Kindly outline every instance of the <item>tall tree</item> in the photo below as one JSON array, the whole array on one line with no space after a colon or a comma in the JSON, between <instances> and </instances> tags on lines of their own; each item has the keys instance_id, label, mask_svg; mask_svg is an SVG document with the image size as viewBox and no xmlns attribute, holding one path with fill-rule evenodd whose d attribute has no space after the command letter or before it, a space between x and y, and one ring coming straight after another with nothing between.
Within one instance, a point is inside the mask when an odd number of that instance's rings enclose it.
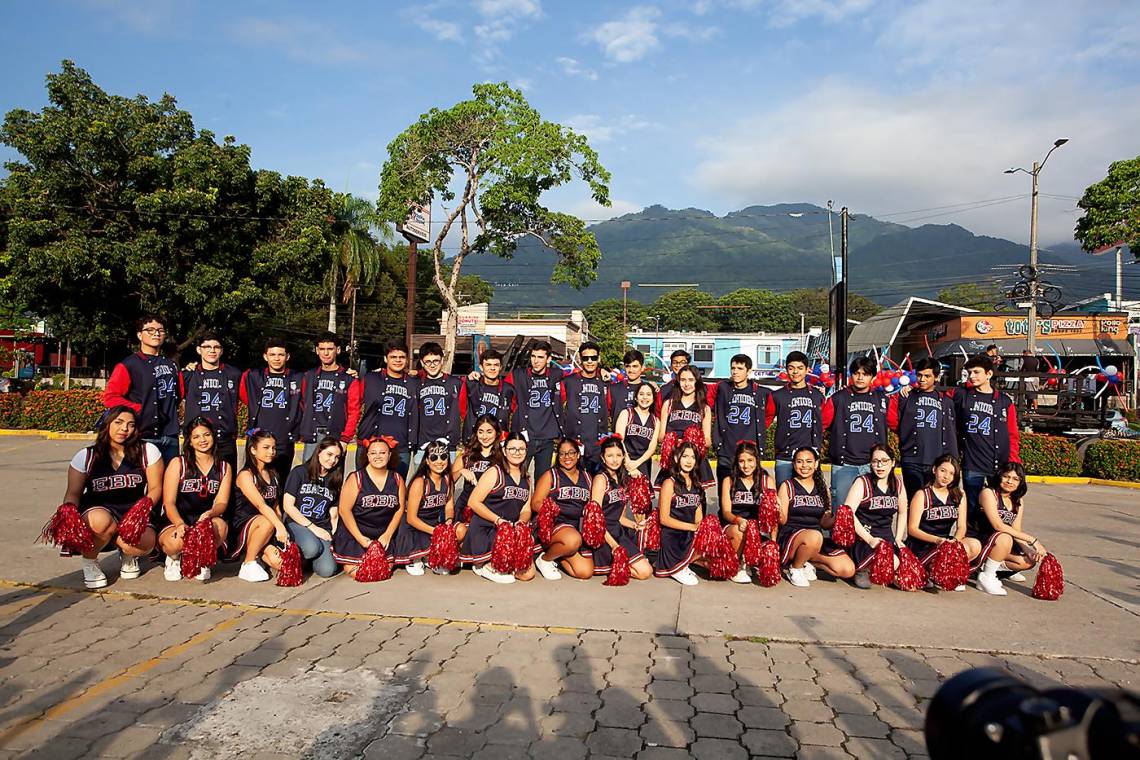
<instances>
[{"instance_id":1,"label":"tall tree","mask_svg":"<svg viewBox=\"0 0 1140 760\"><path fill-rule=\"evenodd\" d=\"M716 299L711 295L703 291L691 288L686 288L663 294L648 308L649 317L654 320L655 328L659 317L660 328L665 330L700 331L715 332L720 328L715 310L701 307L716 306Z\"/></svg>"},{"instance_id":2,"label":"tall tree","mask_svg":"<svg viewBox=\"0 0 1140 760\"><path fill-rule=\"evenodd\" d=\"M779 293L769 290L742 288L719 297L717 305L733 307L717 310L722 327L726 332L786 332L798 329L799 323L797 310L794 303L787 294Z\"/></svg>"},{"instance_id":3,"label":"tall tree","mask_svg":"<svg viewBox=\"0 0 1140 760\"><path fill-rule=\"evenodd\" d=\"M1077 222L1074 235L1086 251L1093 251L1101 247L1123 241L1131 250L1140 259L1140 155L1132 159L1117 161L1112 163L1104 179L1088 187L1077 205L1084 210L1084 214Z\"/></svg>"},{"instance_id":4,"label":"tall tree","mask_svg":"<svg viewBox=\"0 0 1140 760\"><path fill-rule=\"evenodd\" d=\"M937 293L936 300L953 305L985 311L993 310L998 301L1003 299L997 288L986 284L966 283L945 288Z\"/></svg>"},{"instance_id":5,"label":"tall tree","mask_svg":"<svg viewBox=\"0 0 1140 760\"><path fill-rule=\"evenodd\" d=\"M335 333L337 329L337 302L346 303L350 300L354 290L358 287L368 294L383 270L383 252L378 245L378 240L390 243L395 239L390 226L383 223L372 203L365 199L345 193L336 196L336 212L333 222L334 244L332 250L332 261L326 276L326 285L329 294L328 315L328 330Z\"/></svg>"},{"instance_id":6,"label":"tall tree","mask_svg":"<svg viewBox=\"0 0 1140 760\"><path fill-rule=\"evenodd\" d=\"M609 175L584 137L566 127L543 120L518 91L504 84L475 84L472 97L447 109L432 109L391 142L381 174L379 209L385 219L396 223L405 219L410 204L432 198L450 203L432 248L434 281L450 314L445 329L445 368L450 369L455 347L459 283L465 258L471 253L486 251L510 259L521 239L532 236L559 255L550 279L582 288L594 279L601 253L593 234L587 231L583 221L571 215L551 211L539 202L544 192L572 181L575 174L587 183L594 201L609 206ZM445 263L442 246L458 223L457 254Z\"/></svg>"},{"instance_id":7,"label":"tall tree","mask_svg":"<svg viewBox=\"0 0 1140 760\"><path fill-rule=\"evenodd\" d=\"M628 301L624 306L624 322L622 299L602 299L586 307L584 311L591 337L601 346L602 362L606 367L616 367L620 366L626 347L626 333L624 328L629 329L638 326L645 328L647 322L652 323L647 317L647 307L636 301Z\"/></svg>"}]
</instances>

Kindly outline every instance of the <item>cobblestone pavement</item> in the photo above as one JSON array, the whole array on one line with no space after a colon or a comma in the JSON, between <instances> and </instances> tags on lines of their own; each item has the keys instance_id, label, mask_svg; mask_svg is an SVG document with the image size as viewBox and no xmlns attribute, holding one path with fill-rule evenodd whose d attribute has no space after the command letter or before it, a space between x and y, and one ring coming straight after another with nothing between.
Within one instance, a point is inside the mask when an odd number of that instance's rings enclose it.
<instances>
[{"instance_id":1,"label":"cobblestone pavement","mask_svg":"<svg viewBox=\"0 0 1140 760\"><path fill-rule=\"evenodd\" d=\"M1140 665L1120 660L976 654L945 649L846 647L662 634L517 627L329 612L318 612L42 589L5 584L0 593L0 757L218 757L217 747L258 749L241 757L485 758L742 758L746 757L901 758L925 756L921 731L924 711L941 680L969 666L996 665L1041 684L1138 687ZM206 726L216 749L202 744ZM372 703L361 706L362 688Z\"/></svg>"}]
</instances>

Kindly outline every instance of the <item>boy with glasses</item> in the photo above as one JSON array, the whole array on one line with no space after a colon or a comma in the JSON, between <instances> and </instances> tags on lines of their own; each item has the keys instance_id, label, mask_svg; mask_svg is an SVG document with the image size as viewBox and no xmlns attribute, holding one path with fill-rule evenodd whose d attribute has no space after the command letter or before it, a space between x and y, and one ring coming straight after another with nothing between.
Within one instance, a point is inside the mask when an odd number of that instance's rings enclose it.
<instances>
[{"instance_id":1,"label":"boy with glasses","mask_svg":"<svg viewBox=\"0 0 1140 760\"><path fill-rule=\"evenodd\" d=\"M103 395L104 406L109 409L121 405L132 409L138 414L137 427L144 441L154 444L166 463L179 456L179 430L178 407L180 399L179 372L176 363L163 356L161 350L166 338L165 320L154 313L145 315L136 322L136 335L139 342L139 350L116 365L109 379Z\"/></svg>"},{"instance_id":2,"label":"boy with glasses","mask_svg":"<svg viewBox=\"0 0 1140 760\"><path fill-rule=\"evenodd\" d=\"M238 368L222 363L223 346L218 335L213 332L206 332L199 336L196 349L200 361L181 371L180 378L181 393L185 401L184 416L188 421L202 416L214 423L218 457L230 465L231 472L237 472L236 434L237 430L237 406L240 396L242 373Z\"/></svg>"},{"instance_id":3,"label":"boy with glasses","mask_svg":"<svg viewBox=\"0 0 1140 760\"><path fill-rule=\"evenodd\" d=\"M592 341L587 341L579 347L579 359L582 364L582 370L563 377L560 384L561 403L557 408L561 418L563 432L567 436L580 442L584 448L585 469L592 474L599 472L601 467L599 439L612 429L609 411L612 406L609 387L599 374L600 346Z\"/></svg>"},{"instance_id":4,"label":"boy with glasses","mask_svg":"<svg viewBox=\"0 0 1140 760\"><path fill-rule=\"evenodd\" d=\"M691 363L691 357L689 353L682 349L677 349L670 354L670 367L673 378L676 378L677 373L684 367ZM670 380L662 385L658 394L659 402L671 398L675 380Z\"/></svg>"},{"instance_id":5,"label":"boy with glasses","mask_svg":"<svg viewBox=\"0 0 1140 760\"><path fill-rule=\"evenodd\" d=\"M442 373L444 354L442 346L436 342L426 342L420 349L420 359L423 370L416 386L414 430L418 433L412 443L416 461L411 464L413 472L417 470L427 446L434 441L446 441L449 456L453 461L461 436L461 413L460 394L464 384L462 377Z\"/></svg>"},{"instance_id":6,"label":"boy with glasses","mask_svg":"<svg viewBox=\"0 0 1140 760\"><path fill-rule=\"evenodd\" d=\"M334 333L326 332L317 337L314 349L319 362L318 366L304 373L301 380L300 418L298 436L303 444L302 462L308 462L321 440L327 436L343 438L347 417L347 404L348 390L354 381L355 373L339 364L337 358L340 351L339 341ZM344 469L343 457L340 465Z\"/></svg>"}]
</instances>

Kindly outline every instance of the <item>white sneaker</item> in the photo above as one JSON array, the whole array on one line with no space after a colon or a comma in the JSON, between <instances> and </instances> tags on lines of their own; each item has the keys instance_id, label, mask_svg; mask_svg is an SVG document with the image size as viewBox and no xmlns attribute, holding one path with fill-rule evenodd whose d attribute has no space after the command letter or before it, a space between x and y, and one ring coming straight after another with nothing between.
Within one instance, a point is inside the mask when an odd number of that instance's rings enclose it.
<instances>
[{"instance_id":1,"label":"white sneaker","mask_svg":"<svg viewBox=\"0 0 1140 760\"><path fill-rule=\"evenodd\" d=\"M954 588L955 593L956 592L963 592L967 589L966 585L962 584Z\"/></svg>"},{"instance_id":2,"label":"white sneaker","mask_svg":"<svg viewBox=\"0 0 1140 760\"><path fill-rule=\"evenodd\" d=\"M515 583L515 578L512 574L500 573L494 570L488 563L477 567L473 570L484 579L497 583L504 584Z\"/></svg>"},{"instance_id":3,"label":"white sneaker","mask_svg":"<svg viewBox=\"0 0 1140 760\"><path fill-rule=\"evenodd\" d=\"M732 582L743 584L747 584L751 583L752 579L746 567L742 567L731 579Z\"/></svg>"},{"instance_id":4,"label":"white sneaker","mask_svg":"<svg viewBox=\"0 0 1140 760\"><path fill-rule=\"evenodd\" d=\"M171 582L180 581L182 577L181 569L180 556L176 557L166 556L164 570L164 579Z\"/></svg>"},{"instance_id":5,"label":"white sneaker","mask_svg":"<svg viewBox=\"0 0 1140 760\"><path fill-rule=\"evenodd\" d=\"M803 567L804 574L808 581L817 581L817 575L815 566L808 562Z\"/></svg>"},{"instance_id":6,"label":"white sneaker","mask_svg":"<svg viewBox=\"0 0 1140 760\"><path fill-rule=\"evenodd\" d=\"M535 566L544 579L551 581L556 581L562 579L562 574L555 562L545 560L541 555L535 556Z\"/></svg>"},{"instance_id":7,"label":"white sneaker","mask_svg":"<svg viewBox=\"0 0 1140 760\"><path fill-rule=\"evenodd\" d=\"M262 582L270 580L270 575L256 560L251 562L243 562L240 567L238 577L244 581L253 582Z\"/></svg>"},{"instance_id":8,"label":"white sneaker","mask_svg":"<svg viewBox=\"0 0 1140 760\"><path fill-rule=\"evenodd\" d=\"M1005 596L1008 592L1003 586L1001 580L997 578L996 574L979 573L977 577L977 584L979 588L988 594L999 596Z\"/></svg>"},{"instance_id":9,"label":"white sneaker","mask_svg":"<svg viewBox=\"0 0 1140 760\"><path fill-rule=\"evenodd\" d=\"M670 576L676 581L686 586L695 586L699 584L699 579L691 569L686 568Z\"/></svg>"},{"instance_id":10,"label":"white sneaker","mask_svg":"<svg viewBox=\"0 0 1140 760\"><path fill-rule=\"evenodd\" d=\"M200 571L196 577L197 580L202 581L207 581L212 577L212 573L211 569L207 567L202 567Z\"/></svg>"},{"instance_id":11,"label":"white sneaker","mask_svg":"<svg viewBox=\"0 0 1140 760\"><path fill-rule=\"evenodd\" d=\"M804 568L789 567L785 573L788 580L793 586L804 588L809 587L810 584Z\"/></svg>"},{"instance_id":12,"label":"white sneaker","mask_svg":"<svg viewBox=\"0 0 1140 760\"><path fill-rule=\"evenodd\" d=\"M432 572L437 575L445 576L450 575L450 571L443 567L432 567Z\"/></svg>"},{"instance_id":13,"label":"white sneaker","mask_svg":"<svg viewBox=\"0 0 1140 760\"><path fill-rule=\"evenodd\" d=\"M141 575L141 571L139 562L139 558L130 556L120 553L121 559L122 560L120 574L120 579L136 579Z\"/></svg>"},{"instance_id":14,"label":"white sneaker","mask_svg":"<svg viewBox=\"0 0 1140 760\"><path fill-rule=\"evenodd\" d=\"M82 571L86 588L91 589L101 588L107 586L108 581L106 576L95 559L88 559L84 558L82 561Z\"/></svg>"},{"instance_id":15,"label":"white sneaker","mask_svg":"<svg viewBox=\"0 0 1140 760\"><path fill-rule=\"evenodd\" d=\"M408 574L414 576L424 576L425 570L422 561L417 560L408 564L405 569Z\"/></svg>"},{"instance_id":16,"label":"white sneaker","mask_svg":"<svg viewBox=\"0 0 1140 760\"><path fill-rule=\"evenodd\" d=\"M1025 575L1019 571L1017 572L1013 572L1011 575L1007 576L1006 580L1017 582L1025 582L1027 579Z\"/></svg>"}]
</instances>

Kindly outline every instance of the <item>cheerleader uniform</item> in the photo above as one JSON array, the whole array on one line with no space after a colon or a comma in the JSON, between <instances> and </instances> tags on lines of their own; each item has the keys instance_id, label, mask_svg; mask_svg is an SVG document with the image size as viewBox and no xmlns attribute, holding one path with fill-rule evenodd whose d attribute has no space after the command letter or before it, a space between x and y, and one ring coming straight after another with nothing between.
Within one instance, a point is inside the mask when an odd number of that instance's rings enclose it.
<instances>
[{"instance_id":1,"label":"cheerleader uniform","mask_svg":"<svg viewBox=\"0 0 1140 760\"><path fill-rule=\"evenodd\" d=\"M237 559L243 552L247 542L249 529L254 518L261 514L259 510L248 499L240 488L234 488L233 515L228 536L229 550L225 558L232 560ZM265 471L270 479L270 483L262 494L264 500L273 510L278 511L278 487L276 471L270 468ZM255 484L258 476L254 474Z\"/></svg>"},{"instance_id":2,"label":"cheerleader uniform","mask_svg":"<svg viewBox=\"0 0 1140 760\"><path fill-rule=\"evenodd\" d=\"M365 470L361 469L354 473L359 489L352 511L359 533L370 539L378 539L389 527L399 508L399 490L403 481L398 472L388 470L383 487L378 487ZM340 520L333 535L332 553L335 560L342 564L359 565L366 550L346 528L344 520ZM394 556L393 546L385 546L385 553L390 557Z\"/></svg>"},{"instance_id":3,"label":"cheerleader uniform","mask_svg":"<svg viewBox=\"0 0 1140 760\"><path fill-rule=\"evenodd\" d=\"M651 411L643 416L639 410L631 408L624 437L624 442L627 454L631 460L642 457L648 449L655 430L655 422ZM650 458L640 465L638 469L646 478L651 477L652 459Z\"/></svg>"},{"instance_id":4,"label":"cheerleader uniform","mask_svg":"<svg viewBox=\"0 0 1140 760\"><path fill-rule=\"evenodd\" d=\"M730 509L733 515L748 520L758 519L758 495L743 484L742 480L734 477L732 485ZM722 514L718 510L718 515L721 519L722 527L726 528L733 524L726 521ZM760 478L758 474L753 478Z\"/></svg>"},{"instance_id":5,"label":"cheerleader uniform","mask_svg":"<svg viewBox=\"0 0 1140 760\"><path fill-rule=\"evenodd\" d=\"M777 539L780 550L780 561L782 566L790 565L792 558L792 546L794 538L805 530L814 530L823 532L820 523L823 516L827 510L822 497L816 488L809 492L793 477L784 483L792 488L788 499L787 522L778 528ZM838 556L844 554L844 550L833 543L829 538L825 538L820 553L826 556Z\"/></svg>"},{"instance_id":6,"label":"cheerleader uniform","mask_svg":"<svg viewBox=\"0 0 1140 760\"><path fill-rule=\"evenodd\" d=\"M967 536L978 539L983 546L977 558L972 562L972 570L980 567L988 557L1000 533L994 529L979 507L979 513L980 525L967 527ZM1016 507L1011 508L1006 505L1002 494L995 491L998 515L1003 524L1010 526L1014 524L1020 508ZM1024 555L1024 551L1015 539L1012 544L1011 554Z\"/></svg>"},{"instance_id":7,"label":"cheerleader uniform","mask_svg":"<svg viewBox=\"0 0 1140 760\"><path fill-rule=\"evenodd\" d=\"M179 457L176 463L171 465L180 467L180 473L176 503L176 508L179 515L188 526L192 526L198 522L202 515L213 508L216 496L228 469L228 464L216 456L210 471L204 475L198 471L196 466L183 457ZM163 510L160 520L164 531L172 525Z\"/></svg>"},{"instance_id":8,"label":"cheerleader uniform","mask_svg":"<svg viewBox=\"0 0 1140 760\"><path fill-rule=\"evenodd\" d=\"M475 486L461 479L456 481L455 512L457 519L461 520ZM477 482L484 472L491 467L492 462L489 456L484 456L480 451L476 453L467 469L470 469L475 476ZM465 487L459 488L466 483Z\"/></svg>"},{"instance_id":9,"label":"cheerleader uniform","mask_svg":"<svg viewBox=\"0 0 1140 760\"><path fill-rule=\"evenodd\" d=\"M948 503L937 496L930 487L924 488L925 504L919 523L919 529L931 535L943 538L951 538L956 534L958 518L958 505ZM924 564L930 564L939 545L908 536L906 544Z\"/></svg>"},{"instance_id":10,"label":"cheerleader uniform","mask_svg":"<svg viewBox=\"0 0 1140 760\"><path fill-rule=\"evenodd\" d=\"M404 520L399 527L394 539L395 564L405 565L425 557L430 552L431 536L408 523L406 514ZM447 478L442 478L438 487L430 477L424 477L424 491L418 511L418 518L434 528L445 520L445 509L448 497L451 491Z\"/></svg>"},{"instance_id":11,"label":"cheerleader uniform","mask_svg":"<svg viewBox=\"0 0 1140 760\"><path fill-rule=\"evenodd\" d=\"M162 460L158 448L150 443L144 444L142 462L138 465L133 465L124 457L117 468L112 465L109 456L100 462L93 462L93 447L86 447L75 455L70 464L73 469L86 474L86 481L78 507L84 516L93 509L100 508L107 510L117 522L121 521L138 500L147 495L147 483L146 470L149 464ZM103 551L118 550L112 540ZM151 521L153 528L153 511Z\"/></svg>"},{"instance_id":12,"label":"cheerleader uniform","mask_svg":"<svg viewBox=\"0 0 1140 760\"><path fill-rule=\"evenodd\" d=\"M694 545L695 531L679 530L662 525L660 547L655 563L654 576L659 577L670 577L687 568L694 558L695 550ZM674 519L685 522L696 522L697 509L704 504L704 488L698 484L688 487L676 483L670 514Z\"/></svg>"},{"instance_id":13,"label":"cheerleader uniform","mask_svg":"<svg viewBox=\"0 0 1140 760\"><path fill-rule=\"evenodd\" d=\"M530 497L529 481L524 473L519 480L515 480L503 467L495 466L493 470L496 474L495 484L486 499L485 506L497 516L510 522L517 522ZM497 526L474 513L460 551L460 562L471 564L480 565L490 560Z\"/></svg>"},{"instance_id":14,"label":"cheerleader uniform","mask_svg":"<svg viewBox=\"0 0 1140 760\"><path fill-rule=\"evenodd\" d=\"M702 414L698 402L694 401L691 405L687 406L679 403L675 408L670 408L669 416L666 421L665 434L672 432L677 436L679 446L685 432L689 428L694 426L703 431ZM715 483L712 470L707 455L707 450L705 455L698 457L698 465L695 473L702 487L707 488ZM662 469L658 474L656 486L659 491L660 485L669 475L668 470Z\"/></svg>"},{"instance_id":15,"label":"cheerleader uniform","mask_svg":"<svg viewBox=\"0 0 1140 760\"><path fill-rule=\"evenodd\" d=\"M638 532L634 529L621 524L620 519L626 512L626 491L623 485L614 485L607 477L607 489L601 505L605 516L607 532L626 550L630 567L635 562L644 557L644 553L640 550ZM608 575L612 569L613 559L613 549L604 540L600 547L592 550L584 548L578 552L584 557L592 558L594 562L594 575Z\"/></svg>"},{"instance_id":16,"label":"cheerleader uniform","mask_svg":"<svg viewBox=\"0 0 1140 760\"><path fill-rule=\"evenodd\" d=\"M567 527L571 527L580 531L580 524L585 505L590 499L590 479L583 468L579 468L578 479L573 481L561 468L556 467L549 471L554 476L549 496L558 504L560 511L552 535L552 539L561 530Z\"/></svg>"},{"instance_id":17,"label":"cheerleader uniform","mask_svg":"<svg viewBox=\"0 0 1140 760\"><path fill-rule=\"evenodd\" d=\"M855 516L867 529L873 537L885 540L893 547L895 539L893 524L899 512L899 501L897 490L900 486L896 474L889 476L896 479L896 494L892 494L878 488L871 475L862 475L865 495L859 506ZM876 551L857 537L855 543L849 550L858 571L868 570Z\"/></svg>"}]
</instances>

